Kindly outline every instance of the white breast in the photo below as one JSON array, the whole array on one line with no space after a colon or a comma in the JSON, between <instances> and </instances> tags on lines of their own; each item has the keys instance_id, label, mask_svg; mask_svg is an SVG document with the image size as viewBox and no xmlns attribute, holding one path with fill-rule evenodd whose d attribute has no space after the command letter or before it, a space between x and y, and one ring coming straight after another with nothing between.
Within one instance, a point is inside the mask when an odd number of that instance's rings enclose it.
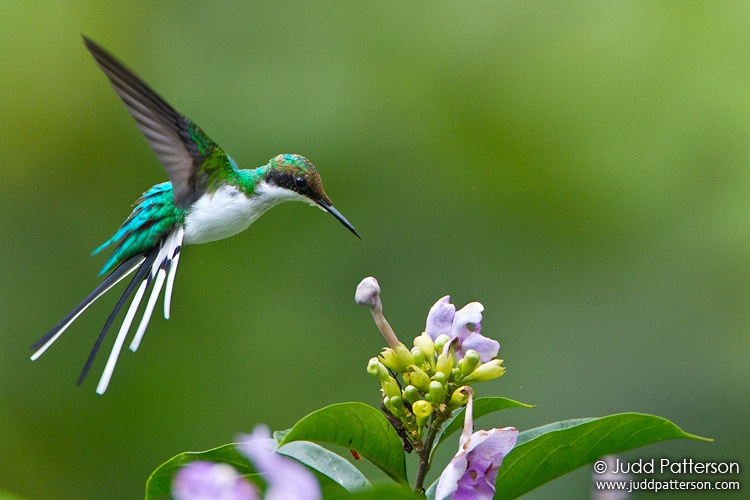
<instances>
[{"instance_id":1,"label":"white breast","mask_svg":"<svg viewBox=\"0 0 750 500\"><path fill-rule=\"evenodd\" d=\"M212 194L205 194L192 205L186 214L184 244L196 244L214 241L232 236L246 229L269 209L280 203L288 201L302 201L317 206L311 200L295 192L262 181L256 187L255 192L252 196L248 197L236 187L227 185L220 188Z\"/></svg>"}]
</instances>

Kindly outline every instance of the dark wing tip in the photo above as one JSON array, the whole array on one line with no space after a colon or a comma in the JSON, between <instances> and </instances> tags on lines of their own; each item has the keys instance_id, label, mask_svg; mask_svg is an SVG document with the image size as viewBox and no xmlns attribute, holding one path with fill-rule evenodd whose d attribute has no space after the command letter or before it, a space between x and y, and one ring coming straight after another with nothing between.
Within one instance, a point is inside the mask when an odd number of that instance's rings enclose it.
<instances>
[{"instance_id":1,"label":"dark wing tip","mask_svg":"<svg viewBox=\"0 0 750 500\"><path fill-rule=\"evenodd\" d=\"M81 34L85 45L87 49L98 60L102 58L113 59L115 58L95 41L84 34Z\"/></svg>"},{"instance_id":2,"label":"dark wing tip","mask_svg":"<svg viewBox=\"0 0 750 500\"><path fill-rule=\"evenodd\" d=\"M113 55L87 36L82 34L84 44L108 79L124 103L129 113L135 118L137 127L142 132L160 161L173 185L175 201L178 207L185 208L203 193L198 191L192 181L204 161L203 149L212 150L215 145L197 126L184 117L154 90ZM202 143L197 145L196 139Z\"/></svg>"}]
</instances>

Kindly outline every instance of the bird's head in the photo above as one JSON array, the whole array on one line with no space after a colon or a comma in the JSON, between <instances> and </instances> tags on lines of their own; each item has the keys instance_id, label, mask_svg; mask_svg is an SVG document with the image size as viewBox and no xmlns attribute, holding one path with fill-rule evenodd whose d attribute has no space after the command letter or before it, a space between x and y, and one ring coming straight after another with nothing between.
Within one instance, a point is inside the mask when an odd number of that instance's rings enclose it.
<instances>
[{"instance_id":1,"label":"bird's head","mask_svg":"<svg viewBox=\"0 0 750 500\"><path fill-rule=\"evenodd\" d=\"M305 201L326 211L332 215L343 225L359 238L362 239L356 230L339 211L334 208L332 202L325 192L319 175L313 164L305 157L294 154L281 154L270 160L264 181L269 184L289 191L303 197L300 201Z\"/></svg>"}]
</instances>

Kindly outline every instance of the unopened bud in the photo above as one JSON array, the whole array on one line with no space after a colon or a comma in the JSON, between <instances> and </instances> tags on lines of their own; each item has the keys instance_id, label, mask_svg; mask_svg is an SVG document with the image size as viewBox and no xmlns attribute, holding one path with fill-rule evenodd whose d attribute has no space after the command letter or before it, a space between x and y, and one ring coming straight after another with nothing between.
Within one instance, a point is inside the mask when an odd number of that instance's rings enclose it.
<instances>
[{"instance_id":1,"label":"unopened bud","mask_svg":"<svg viewBox=\"0 0 750 500\"><path fill-rule=\"evenodd\" d=\"M380 297L380 288L376 279L372 277L368 277L361 281L356 290L355 295L355 301L360 305L370 308L374 320L378 328L389 346L395 349L399 342L394 332L382 313L382 305Z\"/></svg>"},{"instance_id":2,"label":"unopened bud","mask_svg":"<svg viewBox=\"0 0 750 500\"><path fill-rule=\"evenodd\" d=\"M414 339L414 344L415 348L420 348L428 360L434 357L435 349L435 345L431 337L424 331L422 334Z\"/></svg>"},{"instance_id":3,"label":"unopened bud","mask_svg":"<svg viewBox=\"0 0 750 500\"><path fill-rule=\"evenodd\" d=\"M402 399L398 396L388 398L387 396L385 399L385 405L391 413L395 416L400 419L406 417L406 410L403 404Z\"/></svg>"},{"instance_id":4,"label":"unopened bud","mask_svg":"<svg viewBox=\"0 0 750 500\"><path fill-rule=\"evenodd\" d=\"M467 386L462 386L455 390L451 396L449 403L449 407L454 408L462 407L466 405L468 401L468 392L471 391L471 388Z\"/></svg>"},{"instance_id":5,"label":"unopened bud","mask_svg":"<svg viewBox=\"0 0 750 500\"><path fill-rule=\"evenodd\" d=\"M436 404L438 404L443 400L445 393L445 387L439 382L433 380L429 385L429 393L432 397L432 401Z\"/></svg>"},{"instance_id":6,"label":"unopened bud","mask_svg":"<svg viewBox=\"0 0 750 500\"><path fill-rule=\"evenodd\" d=\"M389 348L384 348L380 354L379 361L388 368L395 372L400 373L405 370L405 366L400 362L396 353L393 349Z\"/></svg>"},{"instance_id":7,"label":"unopened bud","mask_svg":"<svg viewBox=\"0 0 750 500\"><path fill-rule=\"evenodd\" d=\"M436 365L436 372L440 372L445 374L446 376L450 376L452 370L455 366L456 359L455 355L452 350L448 346L448 344L446 344L444 349L438 358Z\"/></svg>"},{"instance_id":8,"label":"unopened bud","mask_svg":"<svg viewBox=\"0 0 750 500\"><path fill-rule=\"evenodd\" d=\"M386 380L381 380L381 385L383 389L384 394L389 397L401 396L401 391L398 383L394 378L389 376Z\"/></svg>"},{"instance_id":9,"label":"unopened bud","mask_svg":"<svg viewBox=\"0 0 750 500\"><path fill-rule=\"evenodd\" d=\"M373 309L382 310L382 307L379 295L380 295L380 288L377 280L373 277L364 278L357 287L355 294L355 300L359 305Z\"/></svg>"},{"instance_id":10,"label":"unopened bud","mask_svg":"<svg viewBox=\"0 0 750 500\"><path fill-rule=\"evenodd\" d=\"M403 366L404 370L398 370L402 372L410 365L414 364L414 357L409 349L403 344L399 342L397 346L393 348L399 363Z\"/></svg>"},{"instance_id":11,"label":"unopened bud","mask_svg":"<svg viewBox=\"0 0 750 500\"><path fill-rule=\"evenodd\" d=\"M377 357L374 357L369 360L367 368L368 373L379 378L382 381L390 377L390 375L384 365L380 361Z\"/></svg>"},{"instance_id":12,"label":"unopened bud","mask_svg":"<svg viewBox=\"0 0 750 500\"><path fill-rule=\"evenodd\" d=\"M405 387L402 392L403 398L407 400L411 404L413 404L420 399L421 395L418 390L415 386L410 384Z\"/></svg>"},{"instance_id":13,"label":"unopened bud","mask_svg":"<svg viewBox=\"0 0 750 500\"><path fill-rule=\"evenodd\" d=\"M431 415L433 410L433 406L430 402L423 400L415 402L412 406L412 410L416 418L417 428L418 426L418 431L421 435L421 429L427 422Z\"/></svg>"},{"instance_id":14,"label":"unopened bud","mask_svg":"<svg viewBox=\"0 0 750 500\"><path fill-rule=\"evenodd\" d=\"M464 356L460 362L461 374L464 377L468 375L473 372L475 368L479 365L480 361L480 355L477 351L472 349L468 349L464 354Z\"/></svg>"},{"instance_id":15,"label":"unopened bud","mask_svg":"<svg viewBox=\"0 0 750 500\"><path fill-rule=\"evenodd\" d=\"M447 335L443 334L440 334L435 340L434 344L435 352L442 353L444 348L444 346L450 339Z\"/></svg>"},{"instance_id":16,"label":"unopened bud","mask_svg":"<svg viewBox=\"0 0 750 500\"><path fill-rule=\"evenodd\" d=\"M415 365L411 365L408 369L408 372L404 374L404 378L407 383L412 385L424 392L427 392L429 390L430 378L422 369Z\"/></svg>"},{"instance_id":17,"label":"unopened bud","mask_svg":"<svg viewBox=\"0 0 750 500\"><path fill-rule=\"evenodd\" d=\"M501 366L502 360L498 359L494 359L486 363L480 365L471 373L466 377L464 377L463 382L466 383L483 382L495 379L501 376L505 373L506 369L505 367Z\"/></svg>"},{"instance_id":18,"label":"unopened bud","mask_svg":"<svg viewBox=\"0 0 750 500\"><path fill-rule=\"evenodd\" d=\"M400 410L404 410L405 412L405 408L402 400L400 396L393 396L395 397L390 397L389 401L391 405L392 406Z\"/></svg>"},{"instance_id":19,"label":"unopened bud","mask_svg":"<svg viewBox=\"0 0 750 500\"><path fill-rule=\"evenodd\" d=\"M411 349L411 353L413 357L414 361L414 364L421 366L424 365L425 361L425 355L421 348L415 346Z\"/></svg>"}]
</instances>

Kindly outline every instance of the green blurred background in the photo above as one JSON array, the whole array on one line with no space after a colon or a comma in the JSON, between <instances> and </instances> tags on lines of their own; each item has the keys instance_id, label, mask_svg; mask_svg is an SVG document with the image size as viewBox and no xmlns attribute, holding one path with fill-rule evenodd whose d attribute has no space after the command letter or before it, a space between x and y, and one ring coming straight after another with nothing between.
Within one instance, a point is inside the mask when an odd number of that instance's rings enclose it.
<instances>
[{"instance_id":1,"label":"green blurred background","mask_svg":"<svg viewBox=\"0 0 750 500\"><path fill-rule=\"evenodd\" d=\"M377 404L377 384L364 369L383 344L368 314L352 301L357 282L371 274L381 282L386 315L404 342L421 333L429 307L445 293L459 306L476 299L486 305L482 332L499 340L508 373L479 389L479 395L503 395L538 405L534 410L512 410L479 421L480 427L514 425L523 429L562 419L640 410L670 418L687 431L715 438L715 443L667 442L628 454L629 459L664 456L749 463L750 362L750 4L746 2L338 2L131 2L125 3L0 1L0 149L3 153L0 240L0 488L30 499L139 498L149 472L175 453L218 446L263 421L280 430L325 404L354 400ZM256 167L282 151L305 154L319 167L329 195L365 238L360 242L328 216L301 204L282 205L232 239L187 248L183 253L169 322L156 315L137 355L124 351L109 390L103 398L93 392L107 356L103 352L82 389L74 381L116 296L99 301L37 362L28 361L28 348L98 283L97 271L106 258L88 254L116 229L143 190L167 178L131 119L80 41L85 32L122 59L182 112L194 119L244 167ZM532 493L529 498L579 498L589 496L589 467Z\"/></svg>"}]
</instances>

